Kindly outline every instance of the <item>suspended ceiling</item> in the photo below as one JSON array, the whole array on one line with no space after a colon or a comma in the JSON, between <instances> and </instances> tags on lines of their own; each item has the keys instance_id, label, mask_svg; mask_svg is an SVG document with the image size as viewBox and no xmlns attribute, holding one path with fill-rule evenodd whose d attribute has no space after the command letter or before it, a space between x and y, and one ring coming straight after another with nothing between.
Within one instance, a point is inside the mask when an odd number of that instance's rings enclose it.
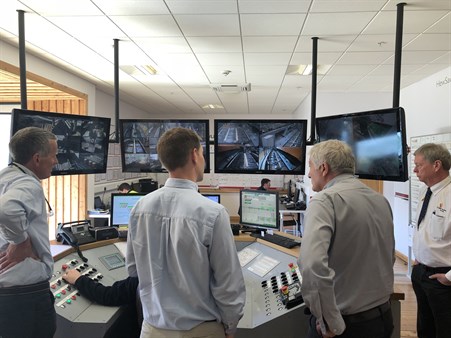
<instances>
[{"instance_id":1,"label":"suspended ceiling","mask_svg":"<svg viewBox=\"0 0 451 338\"><path fill-rule=\"evenodd\" d=\"M2 0L0 15L0 39L16 46L18 42L18 10L24 10L26 47L29 52L94 83L101 90L112 94L114 81L113 72L114 56L113 39L119 39L120 98L151 113L189 115L222 113L261 116L269 113L271 117L294 112L311 91L311 75L292 75L291 71L299 66L312 63L312 36L318 36L318 64L326 69L325 74L318 76L318 97L323 92L392 92L393 83L396 13L396 0L292 0L91 0ZM404 10L402 69L401 87L407 86L450 66L451 62L451 0L446 0L407 1ZM250 83L252 90L235 93L217 90L219 85L245 86ZM151 66L157 71L157 75L132 74L129 70L142 65Z\"/></svg>"}]
</instances>

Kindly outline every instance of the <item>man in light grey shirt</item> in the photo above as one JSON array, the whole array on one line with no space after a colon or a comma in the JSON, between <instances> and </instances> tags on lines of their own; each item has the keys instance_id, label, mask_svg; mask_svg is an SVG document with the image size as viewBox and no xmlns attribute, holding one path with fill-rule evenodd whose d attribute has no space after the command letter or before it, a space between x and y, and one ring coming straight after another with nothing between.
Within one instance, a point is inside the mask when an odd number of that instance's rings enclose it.
<instances>
[{"instance_id":1,"label":"man in light grey shirt","mask_svg":"<svg viewBox=\"0 0 451 338\"><path fill-rule=\"evenodd\" d=\"M309 203L305 220L304 237L298 262L303 279L302 291L305 302L312 314L308 337L345 337L390 338L393 328L393 320L389 302L393 287L394 279L393 266L395 259L394 232L391 208L387 200L381 195L369 188L354 177L355 161L351 148L341 141L331 140L316 144L310 151L309 170L313 190L318 192Z\"/></svg>"},{"instance_id":2,"label":"man in light grey shirt","mask_svg":"<svg viewBox=\"0 0 451 338\"><path fill-rule=\"evenodd\" d=\"M130 216L126 259L129 276L138 276L140 297L142 302L144 319L140 338L155 337L233 337L239 320L243 314L245 299L245 285L230 225L229 216L223 206L208 199L199 194L197 184L203 177L205 162L199 136L193 131L183 128L173 128L162 135L158 143L157 150L159 159L169 172L169 178L166 182L165 186L143 197L133 209Z\"/></svg>"},{"instance_id":3,"label":"man in light grey shirt","mask_svg":"<svg viewBox=\"0 0 451 338\"><path fill-rule=\"evenodd\" d=\"M20 129L12 138L9 145L11 156L14 162L0 172L0 337L4 338L31 337L41 338L52 337L56 329L56 315L53 303L54 299L49 287L49 280L53 271L53 260L50 250L47 208L46 201L40 180L49 177L53 168L58 162L56 157L57 151L57 143L55 135L45 130L33 127Z\"/></svg>"}]
</instances>

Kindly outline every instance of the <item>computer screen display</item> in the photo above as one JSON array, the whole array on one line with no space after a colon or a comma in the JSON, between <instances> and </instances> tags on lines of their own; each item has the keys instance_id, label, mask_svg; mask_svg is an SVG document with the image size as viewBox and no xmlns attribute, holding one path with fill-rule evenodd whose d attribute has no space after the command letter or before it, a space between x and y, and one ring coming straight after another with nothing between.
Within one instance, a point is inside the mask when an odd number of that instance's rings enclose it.
<instances>
[{"instance_id":1,"label":"computer screen display","mask_svg":"<svg viewBox=\"0 0 451 338\"><path fill-rule=\"evenodd\" d=\"M220 203L220 194L201 194L205 197L217 203Z\"/></svg>"},{"instance_id":2,"label":"computer screen display","mask_svg":"<svg viewBox=\"0 0 451 338\"><path fill-rule=\"evenodd\" d=\"M334 139L342 140L352 147L356 160L356 168L355 173L359 178L392 181L406 181L408 177L407 151L406 134L405 113L402 107L384 109L364 112L322 117L316 119L316 127L319 141Z\"/></svg>"},{"instance_id":3,"label":"computer screen display","mask_svg":"<svg viewBox=\"0 0 451 338\"><path fill-rule=\"evenodd\" d=\"M52 176L61 175L105 173L107 166L110 124L110 118L80 115L76 115L39 111L16 109L12 109L11 135L14 135L17 131L26 127L38 127L49 131L56 135L57 139L58 151L57 155L58 163L52 170Z\"/></svg>"},{"instance_id":4,"label":"computer screen display","mask_svg":"<svg viewBox=\"0 0 451 338\"><path fill-rule=\"evenodd\" d=\"M120 120L121 155L123 172L165 172L167 171L162 165L158 158L157 149L157 144L160 137L167 130L177 127L182 127L190 129L194 131L200 136L205 160L205 173L210 173L209 126L209 120L153 120L147 119L145 120Z\"/></svg>"},{"instance_id":5,"label":"computer screen display","mask_svg":"<svg viewBox=\"0 0 451 338\"><path fill-rule=\"evenodd\" d=\"M110 224L114 226L128 225L130 213L132 209L135 205L145 194L135 193L127 194L117 193L111 194L111 199L110 218L111 216Z\"/></svg>"},{"instance_id":6,"label":"computer screen display","mask_svg":"<svg viewBox=\"0 0 451 338\"><path fill-rule=\"evenodd\" d=\"M301 175L305 174L306 142L306 136L307 120L215 120L214 140L215 144L215 173L231 173L286 174Z\"/></svg>"},{"instance_id":7,"label":"computer screen display","mask_svg":"<svg viewBox=\"0 0 451 338\"><path fill-rule=\"evenodd\" d=\"M264 229L270 229L279 230L279 200L278 193L271 191L249 190L241 190L240 195L240 206L241 210L240 221L241 224L247 226Z\"/></svg>"}]
</instances>

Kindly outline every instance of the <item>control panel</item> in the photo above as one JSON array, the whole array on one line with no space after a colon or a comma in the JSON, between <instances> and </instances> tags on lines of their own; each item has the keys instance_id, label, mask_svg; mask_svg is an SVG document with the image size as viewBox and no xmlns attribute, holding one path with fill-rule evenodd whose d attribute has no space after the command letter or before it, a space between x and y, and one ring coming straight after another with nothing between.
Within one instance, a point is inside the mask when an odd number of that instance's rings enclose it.
<instances>
[{"instance_id":1,"label":"control panel","mask_svg":"<svg viewBox=\"0 0 451 338\"><path fill-rule=\"evenodd\" d=\"M237 247L244 278L246 287L246 303L243 317L239 323L236 338L249 338L282 337L286 338L299 337L300 332L307 332L307 318L304 314L304 305L301 294L302 277L295 257L257 242L249 242L245 244L241 242L241 247ZM245 254L240 258L241 252Z\"/></svg>"},{"instance_id":2,"label":"control panel","mask_svg":"<svg viewBox=\"0 0 451 338\"><path fill-rule=\"evenodd\" d=\"M88 259L85 263L76 253L72 253L65 257L55 262L53 275L50 281L50 287L55 299L55 307L57 315L57 331L54 338L97 337L104 337L109 329L121 314L121 309L118 307L106 307L93 303L81 295L77 289L66 282L62 277L65 272L71 269L76 269L83 275L88 276L95 281L101 282L104 285L109 286L118 280L125 279L127 275L125 268L125 261L118 248L113 244L105 246L83 251L83 255Z\"/></svg>"}]
</instances>

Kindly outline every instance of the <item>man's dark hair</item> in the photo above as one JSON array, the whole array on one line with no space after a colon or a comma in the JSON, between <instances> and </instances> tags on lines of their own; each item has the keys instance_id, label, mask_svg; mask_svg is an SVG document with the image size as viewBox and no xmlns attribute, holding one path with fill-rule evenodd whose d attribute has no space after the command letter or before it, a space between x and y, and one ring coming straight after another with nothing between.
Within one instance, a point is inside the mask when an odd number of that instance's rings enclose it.
<instances>
[{"instance_id":1,"label":"man's dark hair","mask_svg":"<svg viewBox=\"0 0 451 338\"><path fill-rule=\"evenodd\" d=\"M160 138L157 145L157 152L161 163L165 166L168 171L172 171L178 168L180 168L186 165L191 152L194 148L199 149L201 146L201 139L198 134L191 130L186 128L176 127L165 132Z\"/></svg>"},{"instance_id":2,"label":"man's dark hair","mask_svg":"<svg viewBox=\"0 0 451 338\"><path fill-rule=\"evenodd\" d=\"M133 187L129 184L125 182L126 183L123 183L118 186L118 190L120 191L125 190L130 191L132 188Z\"/></svg>"},{"instance_id":3,"label":"man's dark hair","mask_svg":"<svg viewBox=\"0 0 451 338\"><path fill-rule=\"evenodd\" d=\"M263 178L261 181L261 186L263 186L265 184L270 183L271 180L267 178Z\"/></svg>"}]
</instances>

